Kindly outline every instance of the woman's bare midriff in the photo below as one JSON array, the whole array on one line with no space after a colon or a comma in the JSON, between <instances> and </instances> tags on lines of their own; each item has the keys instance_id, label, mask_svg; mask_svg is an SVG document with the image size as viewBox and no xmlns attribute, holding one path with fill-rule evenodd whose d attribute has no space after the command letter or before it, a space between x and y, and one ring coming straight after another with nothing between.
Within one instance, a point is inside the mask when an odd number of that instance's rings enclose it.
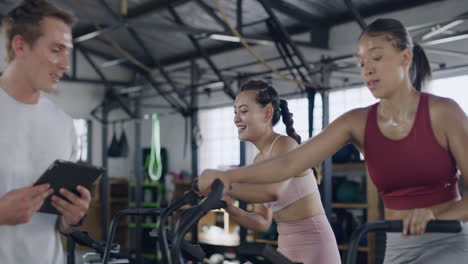
<instances>
[{"instance_id":1,"label":"woman's bare midriff","mask_svg":"<svg viewBox=\"0 0 468 264\"><path fill-rule=\"evenodd\" d=\"M273 217L276 222L286 222L300 220L325 213L321 204L321 199L318 190L310 195L302 198L288 206L274 213Z\"/></svg>"},{"instance_id":2,"label":"woman's bare midriff","mask_svg":"<svg viewBox=\"0 0 468 264\"><path fill-rule=\"evenodd\" d=\"M385 219L388 220L402 220L408 213L412 211L413 210L397 210L385 208ZM440 213L445 211L453 205L458 200L458 198L453 200L439 204L432 206L428 207L428 209L431 209L436 217Z\"/></svg>"}]
</instances>

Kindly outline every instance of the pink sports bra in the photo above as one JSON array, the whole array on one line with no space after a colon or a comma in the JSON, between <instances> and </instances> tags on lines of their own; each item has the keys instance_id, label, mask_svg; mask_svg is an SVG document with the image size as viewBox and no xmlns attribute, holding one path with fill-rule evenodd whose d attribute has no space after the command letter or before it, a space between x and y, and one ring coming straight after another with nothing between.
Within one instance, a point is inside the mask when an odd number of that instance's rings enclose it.
<instances>
[{"instance_id":1,"label":"pink sports bra","mask_svg":"<svg viewBox=\"0 0 468 264\"><path fill-rule=\"evenodd\" d=\"M311 168L308 174L304 176L300 177L294 177L290 179L286 187L280 195L278 200L273 202L265 203L263 204L268 208L270 208L274 213L305 197L313 193L318 190L317 181ZM267 157L270 158L273 147L277 140L281 135L278 135L272 143L269 150Z\"/></svg>"}]
</instances>

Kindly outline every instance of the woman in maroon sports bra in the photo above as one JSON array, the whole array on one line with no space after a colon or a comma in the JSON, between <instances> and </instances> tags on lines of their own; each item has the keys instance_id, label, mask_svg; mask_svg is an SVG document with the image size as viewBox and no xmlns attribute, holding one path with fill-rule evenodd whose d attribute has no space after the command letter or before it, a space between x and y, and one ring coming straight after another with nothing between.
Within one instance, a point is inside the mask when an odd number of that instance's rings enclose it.
<instances>
[{"instance_id":1,"label":"woman in maroon sports bra","mask_svg":"<svg viewBox=\"0 0 468 264\"><path fill-rule=\"evenodd\" d=\"M457 169L468 183L468 119L462 109L452 100L421 92L425 81L430 78L431 73L429 63L422 47L414 43L405 27L396 19L377 19L364 30L359 39L357 50L357 57L361 67L361 76L372 94L380 100L377 104L352 110L339 117L318 135L299 147L286 154L249 166L222 172L214 170L207 170L199 177L199 185L201 192L208 192L210 185L215 178L221 178L225 184L236 183L268 183L279 182L293 177L305 169L317 165L335 152L346 143L351 142L363 153L369 173L384 202L386 220L403 220L403 235L387 233L385 263L465 263L468 258L468 227L463 223L463 232L456 234L424 234L427 222L433 219L468 221L468 199L460 197L458 186L459 177Z\"/></svg>"}]
</instances>

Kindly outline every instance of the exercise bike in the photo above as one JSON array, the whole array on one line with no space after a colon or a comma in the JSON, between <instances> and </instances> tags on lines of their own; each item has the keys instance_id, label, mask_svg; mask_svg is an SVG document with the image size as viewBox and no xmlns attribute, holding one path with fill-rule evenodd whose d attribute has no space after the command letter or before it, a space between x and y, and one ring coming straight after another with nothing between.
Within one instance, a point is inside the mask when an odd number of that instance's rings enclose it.
<instances>
[{"instance_id":1,"label":"exercise bike","mask_svg":"<svg viewBox=\"0 0 468 264\"><path fill-rule=\"evenodd\" d=\"M143 216L158 216L158 227L152 233L156 234L162 259L161 263L168 264L182 264L189 260L197 262L206 262L206 254L198 244L193 244L183 239L187 232L191 230L203 216L211 210L216 209L225 208L226 204L221 199L224 192L224 186L222 182L218 180L212 184L212 192L203 200L198 204L191 207L183 211L180 215L173 231L167 228L166 224L168 219L175 211L199 198L196 192L196 183L192 187L193 190L186 193L183 197L169 205L167 208L158 208L154 209L142 208L136 208L119 211L113 218L111 224L108 238L105 243L98 243L93 240L83 232L68 236L75 242L94 249L100 258L93 263L107 264L124 263L135 263L130 259L126 259L118 252L119 246L113 243L118 219L122 216L128 215ZM294 264L268 244L249 243L238 247L237 253L245 258L255 264ZM69 253L68 264L74 264L74 256L72 248L69 248Z\"/></svg>"}]
</instances>

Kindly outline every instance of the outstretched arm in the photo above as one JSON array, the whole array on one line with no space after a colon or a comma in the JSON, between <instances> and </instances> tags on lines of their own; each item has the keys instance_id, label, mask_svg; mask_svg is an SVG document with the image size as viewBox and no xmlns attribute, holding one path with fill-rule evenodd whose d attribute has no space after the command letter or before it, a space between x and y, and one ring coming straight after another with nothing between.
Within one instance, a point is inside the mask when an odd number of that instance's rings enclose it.
<instances>
[{"instance_id":1,"label":"outstretched arm","mask_svg":"<svg viewBox=\"0 0 468 264\"><path fill-rule=\"evenodd\" d=\"M295 176L307 169L317 165L336 152L339 148L352 139L351 129L353 116L352 112L348 112L334 121L318 135L291 152L285 153L271 159L260 162L256 164L240 168L228 170L223 178L226 182L253 183L269 183L280 182Z\"/></svg>"},{"instance_id":2,"label":"outstretched arm","mask_svg":"<svg viewBox=\"0 0 468 264\"><path fill-rule=\"evenodd\" d=\"M270 202L278 200L286 185L290 181L284 181L284 182L268 184L248 184L240 183L232 184L232 188L227 194L233 198L242 200L247 202L254 203L259 203Z\"/></svg>"}]
</instances>

